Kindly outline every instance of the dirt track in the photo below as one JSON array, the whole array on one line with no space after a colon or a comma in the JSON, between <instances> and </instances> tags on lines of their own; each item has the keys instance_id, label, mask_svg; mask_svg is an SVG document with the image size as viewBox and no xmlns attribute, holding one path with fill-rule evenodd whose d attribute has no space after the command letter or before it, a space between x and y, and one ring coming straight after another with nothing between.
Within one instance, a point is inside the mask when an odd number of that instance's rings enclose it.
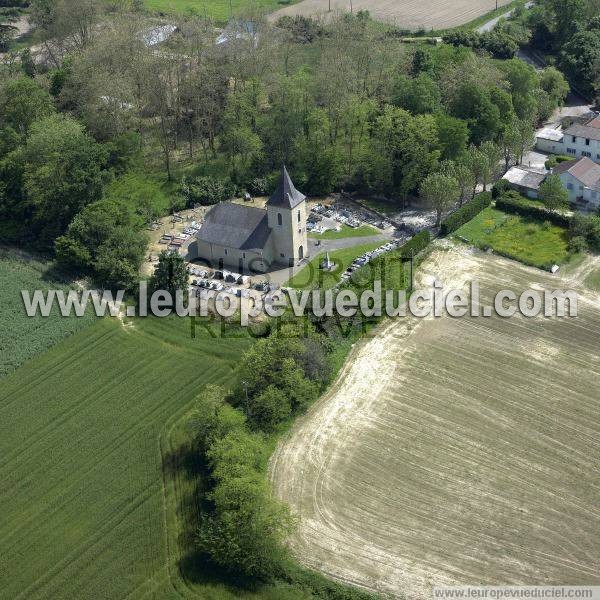
<instances>
[{"instance_id":1,"label":"dirt track","mask_svg":"<svg viewBox=\"0 0 600 600\"><path fill-rule=\"evenodd\" d=\"M495 9L496 5L495 0L456 0L452 2L439 0L405 0L401 2L397 0L331 0L331 7L332 13L336 11L350 11L357 12L363 10L368 10L374 19L392 23L400 27L411 29L416 29L420 27L438 29L453 27L464 24ZM273 21L284 15L323 16L328 16L329 0L303 0L298 3L281 9L271 14L269 18ZM503 6L509 4L511 0L499 0L498 6Z\"/></svg>"},{"instance_id":2,"label":"dirt track","mask_svg":"<svg viewBox=\"0 0 600 600\"><path fill-rule=\"evenodd\" d=\"M416 323L396 321L357 348L332 390L296 426L274 454L271 471L275 494L288 503L300 517L300 527L291 545L303 562L334 577L398 597L430 598L433 584L600 584L600 324L600 297L586 292L580 299L579 318L568 320L528 319L436 319ZM476 276L484 291L495 292L503 288L562 287L560 279L504 259L471 254L464 248L435 253L422 270L426 279L437 274L448 286Z\"/></svg>"}]
</instances>

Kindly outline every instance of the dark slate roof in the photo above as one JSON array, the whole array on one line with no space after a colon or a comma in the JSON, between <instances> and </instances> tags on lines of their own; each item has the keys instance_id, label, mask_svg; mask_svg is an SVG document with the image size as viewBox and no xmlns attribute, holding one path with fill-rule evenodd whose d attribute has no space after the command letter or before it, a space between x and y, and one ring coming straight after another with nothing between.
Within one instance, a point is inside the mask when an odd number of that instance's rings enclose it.
<instances>
[{"instance_id":1,"label":"dark slate roof","mask_svg":"<svg viewBox=\"0 0 600 600\"><path fill-rule=\"evenodd\" d=\"M207 213L204 223L197 235L198 239L205 242L242 250L262 250L265 246L271 233L268 223L267 212L263 209L227 202L223 202L216 205Z\"/></svg>"},{"instance_id":2,"label":"dark slate roof","mask_svg":"<svg viewBox=\"0 0 600 600\"><path fill-rule=\"evenodd\" d=\"M285 166L283 166L277 189L268 201L266 205L290 209L292 209L303 201L304 201L306 197L296 189Z\"/></svg>"}]
</instances>

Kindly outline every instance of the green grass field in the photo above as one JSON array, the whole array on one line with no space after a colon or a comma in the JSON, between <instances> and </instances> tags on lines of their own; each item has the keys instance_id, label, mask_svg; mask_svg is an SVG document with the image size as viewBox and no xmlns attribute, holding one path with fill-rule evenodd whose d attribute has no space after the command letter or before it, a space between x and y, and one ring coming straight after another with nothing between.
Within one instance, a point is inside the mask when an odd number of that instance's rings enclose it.
<instances>
[{"instance_id":1,"label":"green grass field","mask_svg":"<svg viewBox=\"0 0 600 600\"><path fill-rule=\"evenodd\" d=\"M365 225L355 228L350 227L346 225L343 225L339 231L329 230L321 234L310 234L309 237L316 239L326 240L373 236L381 233L382 232L369 225Z\"/></svg>"},{"instance_id":2,"label":"green grass field","mask_svg":"<svg viewBox=\"0 0 600 600\"><path fill-rule=\"evenodd\" d=\"M285 286L301 289L308 289L318 287L322 289L328 289L334 287L340 280L341 275L356 258L364 253L375 249L382 244L379 242L359 245L346 249L334 251L330 253L331 260L336 263L336 268L331 272L326 272L319 269L319 264L324 258L323 253L316 257L307 265L287 282Z\"/></svg>"},{"instance_id":3,"label":"green grass field","mask_svg":"<svg viewBox=\"0 0 600 600\"><path fill-rule=\"evenodd\" d=\"M178 598L173 581L177 572L178 548L170 547L166 530L161 441L170 421L182 416L208 382L230 383L241 352L250 344L249 338L213 339L200 328L192 341L188 319L136 319L132 326L123 326L118 320L107 318L67 339L0 381L0 477L3 483L0 495L3 517L0 523L0 546L3 598ZM207 593L206 598L236 597Z\"/></svg>"},{"instance_id":4,"label":"green grass field","mask_svg":"<svg viewBox=\"0 0 600 600\"><path fill-rule=\"evenodd\" d=\"M198 0L146 0L146 5L149 10L154 12L168 14L193 14L208 17L222 23L226 22L232 15L239 15L246 11L253 9L258 9L267 12L271 12L277 9L295 3L291 0Z\"/></svg>"},{"instance_id":5,"label":"green grass field","mask_svg":"<svg viewBox=\"0 0 600 600\"><path fill-rule=\"evenodd\" d=\"M31 258L24 254L11 250L0 248L0 304L2 308L2 326L0 330L0 377L13 371L30 358L43 352L62 339L90 325L94 319L92 313L80 318L76 317L62 318L55 309L49 317L27 317L21 295L21 290L28 290L31 294L36 290L60 289L66 292L70 287L52 271L53 263Z\"/></svg>"},{"instance_id":6,"label":"green grass field","mask_svg":"<svg viewBox=\"0 0 600 600\"><path fill-rule=\"evenodd\" d=\"M491 248L498 253L529 265L541 268L546 268L552 265L565 263L569 259L567 233L565 229L548 223L544 224L515 215L511 215L492 208L487 208L472 220L456 231L456 235L466 239L480 248Z\"/></svg>"}]
</instances>

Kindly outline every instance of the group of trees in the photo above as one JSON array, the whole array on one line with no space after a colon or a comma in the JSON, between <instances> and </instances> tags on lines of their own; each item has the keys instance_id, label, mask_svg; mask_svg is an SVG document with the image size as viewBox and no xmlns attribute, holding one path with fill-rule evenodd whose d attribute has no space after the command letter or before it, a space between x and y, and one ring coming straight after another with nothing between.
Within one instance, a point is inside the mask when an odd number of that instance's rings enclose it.
<instances>
[{"instance_id":1,"label":"group of trees","mask_svg":"<svg viewBox=\"0 0 600 600\"><path fill-rule=\"evenodd\" d=\"M596 0L537 0L534 7L529 11L525 12L519 20L529 31L528 39L531 45L544 54L556 57L558 65L572 82L584 93L596 98L600 93L600 2Z\"/></svg>"},{"instance_id":2,"label":"group of trees","mask_svg":"<svg viewBox=\"0 0 600 600\"><path fill-rule=\"evenodd\" d=\"M142 230L144 224L134 209L125 202L103 199L105 185L112 179L126 160L127 151L113 143L98 143L85 129L82 123L67 114L57 112L52 96L35 80L25 77L17 77L5 81L0 87L0 218L5 239L18 243L26 243L41 250L56 249L57 258L66 266L95 275L107 286L130 285L136 280L147 242Z\"/></svg>"},{"instance_id":3,"label":"group of trees","mask_svg":"<svg viewBox=\"0 0 600 600\"><path fill-rule=\"evenodd\" d=\"M302 19L286 20L277 28L257 19L256 35L233 37L225 47L216 46L213 25L194 16L180 21L177 29L160 47L148 42L145 32L153 25L127 1L121 10L96 0L31 0L32 16L44 49L45 62L6 64L0 89L0 213L3 230L15 242L34 239L39 246L56 249L58 258L66 265L94 275L107 285L133 281L143 255L143 225L153 216L148 199L106 198L106 185L136 164L145 169L163 168L167 179L180 178L179 164L192 165L178 190L186 205L212 203L244 190L261 195L271 191L274 174L285 161L302 191L315 195L343 189L383 195L402 203L422 191L441 214L455 202L467 201L479 184L488 187L498 162L518 162L533 140L534 123L544 118L561 102L568 88L560 73L551 67L540 74L520 60L494 61L489 55L492 36L477 44L457 38L449 44L411 48L382 33L365 14L341 16L325 23Z\"/></svg>"},{"instance_id":4,"label":"group of trees","mask_svg":"<svg viewBox=\"0 0 600 600\"><path fill-rule=\"evenodd\" d=\"M322 390L331 373L328 353L332 350L327 338L317 334L310 325L303 335L299 335L298 326L290 324L282 327L277 334L259 340L244 355L238 372L240 383L231 396L231 402L242 409L252 427L263 432L272 432L282 423L292 416L303 412L316 398Z\"/></svg>"},{"instance_id":5,"label":"group of trees","mask_svg":"<svg viewBox=\"0 0 600 600\"><path fill-rule=\"evenodd\" d=\"M249 431L243 414L225 402L226 391L218 386L207 386L190 421L195 434L196 447L209 472L209 479L196 539L199 550L215 564L237 577L241 576L257 581L268 581L281 574L287 554L283 541L293 531L294 522L287 507L272 498L264 472L268 451L263 435Z\"/></svg>"},{"instance_id":6,"label":"group of trees","mask_svg":"<svg viewBox=\"0 0 600 600\"><path fill-rule=\"evenodd\" d=\"M271 497L265 474L268 453L267 436L282 422L305 409L317 396L330 375L329 338L315 332L311 325L305 330L297 324L288 324L256 342L243 356L237 374L238 386L230 393L217 386L207 386L191 419L197 450L208 467L209 479L204 501L201 505L203 512L197 536L198 549L213 562L231 573L262 581L282 576L286 566L287 553L283 543L295 525L287 508Z\"/></svg>"}]
</instances>

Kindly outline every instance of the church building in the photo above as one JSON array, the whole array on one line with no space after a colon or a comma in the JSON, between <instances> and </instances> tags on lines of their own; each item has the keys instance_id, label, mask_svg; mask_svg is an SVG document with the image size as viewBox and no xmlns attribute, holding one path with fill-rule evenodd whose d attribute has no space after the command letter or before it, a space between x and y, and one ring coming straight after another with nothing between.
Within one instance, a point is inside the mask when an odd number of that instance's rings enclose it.
<instances>
[{"instance_id":1,"label":"church building","mask_svg":"<svg viewBox=\"0 0 600 600\"><path fill-rule=\"evenodd\" d=\"M301 260L307 257L307 218L306 197L296 189L284 165L276 190L263 209L230 202L221 202L210 209L201 228L197 234L197 239L190 245L188 259L204 259L214 268L228 268L240 273L257 272L266 272L275 268L294 266Z\"/></svg>"}]
</instances>

